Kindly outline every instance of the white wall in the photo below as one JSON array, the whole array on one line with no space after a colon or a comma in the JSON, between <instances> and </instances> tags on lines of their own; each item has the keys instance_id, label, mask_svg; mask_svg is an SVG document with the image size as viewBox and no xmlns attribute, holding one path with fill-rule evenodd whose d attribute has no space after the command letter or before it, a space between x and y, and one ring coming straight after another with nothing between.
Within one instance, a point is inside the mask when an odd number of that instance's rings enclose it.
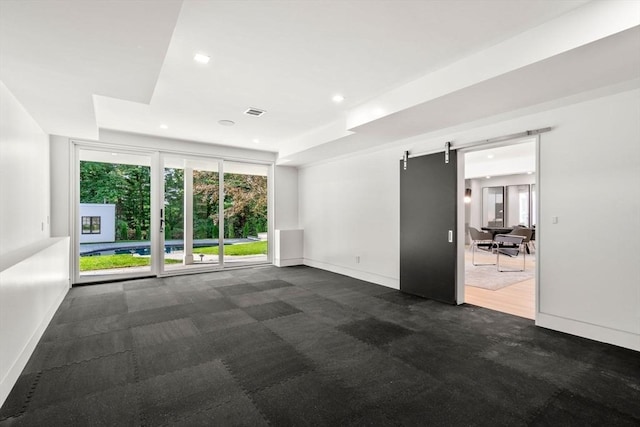
<instances>
[{"instance_id":1,"label":"white wall","mask_svg":"<svg viewBox=\"0 0 640 427\"><path fill-rule=\"evenodd\" d=\"M39 127L28 113L0 81L0 406L3 403L32 353L34 348L69 288L68 259L68 239L51 239L48 221L50 181L49 172L49 137Z\"/></svg>"},{"instance_id":2,"label":"white wall","mask_svg":"<svg viewBox=\"0 0 640 427\"><path fill-rule=\"evenodd\" d=\"M536 321L539 325L640 350L640 265L636 246L640 238L640 130L640 90L634 89L568 106L549 110L448 135L439 130L437 138L424 137L424 146L441 146L443 141L466 142L551 126L554 130L542 135L541 168L537 194L540 199L540 222L537 226L539 266L539 310ZM305 231L304 254L306 264L397 288L399 279L399 160L404 150L412 148L398 143L397 148L365 154L303 168L299 172L299 204L300 225ZM557 225L550 225L552 215L560 217ZM362 263L354 263L359 254Z\"/></svg>"},{"instance_id":3,"label":"white wall","mask_svg":"<svg viewBox=\"0 0 640 427\"><path fill-rule=\"evenodd\" d=\"M12 256L3 256L0 267L0 407L6 399L33 352L38 342L69 289L69 238L51 238L34 243L17 252L11 252Z\"/></svg>"},{"instance_id":4,"label":"white wall","mask_svg":"<svg viewBox=\"0 0 640 427\"><path fill-rule=\"evenodd\" d=\"M638 249L640 238L640 91L636 90L599 100L581 104L558 115L554 132L541 136L539 193L540 199L539 236L540 284L538 324L548 327L640 350L640 260ZM552 223L553 216L558 218L557 224Z\"/></svg>"},{"instance_id":5,"label":"white wall","mask_svg":"<svg viewBox=\"0 0 640 427\"><path fill-rule=\"evenodd\" d=\"M50 135L50 179L51 183L50 187L51 195L51 236L56 237L71 236L70 227L70 217L69 208L71 189L71 173L72 171L70 158L71 154L71 150L69 139L62 136Z\"/></svg>"},{"instance_id":6,"label":"white wall","mask_svg":"<svg viewBox=\"0 0 640 427\"><path fill-rule=\"evenodd\" d=\"M0 82L0 256L12 251L49 237L49 150L48 137L6 87L4 83Z\"/></svg>"},{"instance_id":7,"label":"white wall","mask_svg":"<svg viewBox=\"0 0 640 427\"><path fill-rule=\"evenodd\" d=\"M275 166L275 209L275 229L285 230L298 228L298 173L297 168L282 166Z\"/></svg>"},{"instance_id":8,"label":"white wall","mask_svg":"<svg viewBox=\"0 0 640 427\"><path fill-rule=\"evenodd\" d=\"M344 274L395 288L399 288L399 152L386 150L299 169L299 211L300 225L304 232L304 256L305 264Z\"/></svg>"}]
</instances>

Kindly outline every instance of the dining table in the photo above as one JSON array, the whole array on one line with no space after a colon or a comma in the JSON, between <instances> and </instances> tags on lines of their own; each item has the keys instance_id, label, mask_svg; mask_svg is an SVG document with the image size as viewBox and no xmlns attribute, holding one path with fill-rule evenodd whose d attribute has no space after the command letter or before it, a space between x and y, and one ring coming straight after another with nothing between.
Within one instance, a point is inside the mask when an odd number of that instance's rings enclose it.
<instances>
[{"instance_id":1,"label":"dining table","mask_svg":"<svg viewBox=\"0 0 640 427\"><path fill-rule=\"evenodd\" d=\"M515 228L511 227L482 227L480 228L484 231L491 232L494 239L497 234L509 234Z\"/></svg>"}]
</instances>

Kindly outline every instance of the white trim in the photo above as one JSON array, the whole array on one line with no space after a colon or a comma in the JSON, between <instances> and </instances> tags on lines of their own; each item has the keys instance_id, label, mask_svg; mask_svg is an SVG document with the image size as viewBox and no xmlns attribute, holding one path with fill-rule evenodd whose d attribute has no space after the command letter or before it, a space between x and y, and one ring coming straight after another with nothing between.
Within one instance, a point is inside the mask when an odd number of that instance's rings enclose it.
<instances>
[{"instance_id":1,"label":"white trim","mask_svg":"<svg viewBox=\"0 0 640 427\"><path fill-rule=\"evenodd\" d=\"M535 316L534 320L538 320L541 314L539 305L540 299L540 293L541 261L540 253L542 245L540 243L540 239L541 235L540 230L540 194L540 170L541 148L541 135L537 135L535 146L536 155L535 186L535 202L536 206L535 227L536 225L535 234L536 268L535 267L534 289L534 298Z\"/></svg>"},{"instance_id":2,"label":"white trim","mask_svg":"<svg viewBox=\"0 0 640 427\"><path fill-rule=\"evenodd\" d=\"M130 147L122 148L122 146L70 139L73 150L73 156L71 166L72 173L71 182L73 191L70 200L72 205L70 210L72 219L70 227L72 263L71 276L74 284L85 284L115 280L132 279L156 275L153 254L151 258L152 262L148 271L118 273L82 276L79 268L80 250L78 227L80 223L80 214L79 210L80 200L80 150L100 152L115 152L125 154L132 154L149 157L150 179L151 220L150 248L153 248L154 238L153 208L153 178L157 173L153 168L154 157L157 152L153 150Z\"/></svg>"},{"instance_id":3,"label":"white trim","mask_svg":"<svg viewBox=\"0 0 640 427\"><path fill-rule=\"evenodd\" d=\"M273 264L277 267L287 267L291 266L304 265L304 259L302 258L297 258L285 259L275 258L275 260Z\"/></svg>"},{"instance_id":4,"label":"white trim","mask_svg":"<svg viewBox=\"0 0 640 427\"><path fill-rule=\"evenodd\" d=\"M629 332L609 328L601 326L538 312L536 318L536 326L542 327L578 336L635 350L640 352L640 336Z\"/></svg>"},{"instance_id":5,"label":"white trim","mask_svg":"<svg viewBox=\"0 0 640 427\"><path fill-rule=\"evenodd\" d=\"M399 288L399 279L395 278L353 269L346 267L306 258L304 258L304 265L329 271L365 281L398 290Z\"/></svg>"},{"instance_id":6,"label":"white trim","mask_svg":"<svg viewBox=\"0 0 640 427\"><path fill-rule=\"evenodd\" d=\"M460 150L456 150L457 162L456 161L457 171L457 183L456 210L457 214L456 223L457 260L456 265L456 303L459 305L465 303L466 278L465 277L465 240L466 236L465 223L465 205L464 201L465 191L465 152Z\"/></svg>"},{"instance_id":7,"label":"white trim","mask_svg":"<svg viewBox=\"0 0 640 427\"><path fill-rule=\"evenodd\" d=\"M514 134L514 139L510 140L499 137L500 141L494 142L490 140L479 141L474 143L465 144L458 149L458 168L460 168L460 156L463 160L465 154L470 152L524 143L535 137L536 165L535 177L536 191L536 260L534 290L534 303L535 305L534 318L537 322L539 315L539 295L540 289L539 285L540 269L541 264L539 254L540 249L539 234L540 195L539 177L540 171L540 143L541 133L549 132L553 128L543 128L537 134L530 136L531 135ZM464 249L464 235L462 241L462 251L458 250L458 272L464 277L465 266ZM462 162L462 174L458 173L458 200L461 200L464 195L464 159ZM462 229L464 234L465 205L459 203L457 211L459 219L462 214ZM465 302L464 299L457 304ZM460 230L460 223L457 228ZM526 131L529 132L538 132L536 131ZM462 184L462 190L459 189ZM464 290L462 294L464 297Z\"/></svg>"},{"instance_id":8,"label":"white trim","mask_svg":"<svg viewBox=\"0 0 640 427\"><path fill-rule=\"evenodd\" d=\"M224 268L224 230L225 226L224 209L224 202L225 194L224 190L225 186L224 175L224 161L218 161L219 173L219 193L218 216L219 226L218 245L219 249L218 260L218 264L222 270Z\"/></svg>"},{"instance_id":9,"label":"white trim","mask_svg":"<svg viewBox=\"0 0 640 427\"><path fill-rule=\"evenodd\" d=\"M272 163L268 169L267 180L267 218L268 224L267 233L267 261L273 264L275 260L274 256L275 244L275 214L276 216L275 207L275 163Z\"/></svg>"}]
</instances>

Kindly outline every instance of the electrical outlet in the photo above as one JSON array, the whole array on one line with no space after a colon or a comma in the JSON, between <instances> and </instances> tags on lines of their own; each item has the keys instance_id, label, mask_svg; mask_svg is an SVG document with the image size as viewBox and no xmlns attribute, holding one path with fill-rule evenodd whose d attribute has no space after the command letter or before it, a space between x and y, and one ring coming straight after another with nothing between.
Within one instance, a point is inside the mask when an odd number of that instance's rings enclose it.
<instances>
[{"instance_id":1,"label":"electrical outlet","mask_svg":"<svg viewBox=\"0 0 640 427\"><path fill-rule=\"evenodd\" d=\"M359 264L360 262L360 256L356 256L356 263Z\"/></svg>"}]
</instances>

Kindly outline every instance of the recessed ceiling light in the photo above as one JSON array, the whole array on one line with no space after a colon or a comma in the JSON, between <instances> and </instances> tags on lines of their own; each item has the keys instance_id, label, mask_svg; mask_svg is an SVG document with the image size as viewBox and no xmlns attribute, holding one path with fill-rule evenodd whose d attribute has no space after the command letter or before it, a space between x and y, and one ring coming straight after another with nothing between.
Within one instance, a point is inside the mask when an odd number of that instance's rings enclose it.
<instances>
[{"instance_id":1,"label":"recessed ceiling light","mask_svg":"<svg viewBox=\"0 0 640 427\"><path fill-rule=\"evenodd\" d=\"M234 121L230 120L219 120L218 123L223 126L232 126L236 123Z\"/></svg>"},{"instance_id":2,"label":"recessed ceiling light","mask_svg":"<svg viewBox=\"0 0 640 427\"><path fill-rule=\"evenodd\" d=\"M334 103L340 103L344 101L344 96L340 94L337 94L333 96L332 99Z\"/></svg>"},{"instance_id":3,"label":"recessed ceiling light","mask_svg":"<svg viewBox=\"0 0 640 427\"><path fill-rule=\"evenodd\" d=\"M492 177L490 176L486 176L486 179L490 179Z\"/></svg>"},{"instance_id":4,"label":"recessed ceiling light","mask_svg":"<svg viewBox=\"0 0 640 427\"><path fill-rule=\"evenodd\" d=\"M534 173L532 171L528 171L527 174L530 175Z\"/></svg>"},{"instance_id":5,"label":"recessed ceiling light","mask_svg":"<svg viewBox=\"0 0 640 427\"><path fill-rule=\"evenodd\" d=\"M206 55L198 53L194 57L194 61L204 64L206 64L210 61L210 57Z\"/></svg>"},{"instance_id":6,"label":"recessed ceiling light","mask_svg":"<svg viewBox=\"0 0 640 427\"><path fill-rule=\"evenodd\" d=\"M112 151L111 155L113 156L117 156L119 154L117 153L113 153Z\"/></svg>"},{"instance_id":7,"label":"recessed ceiling light","mask_svg":"<svg viewBox=\"0 0 640 427\"><path fill-rule=\"evenodd\" d=\"M168 126L165 124L161 124L160 127L162 129L166 129L164 130L168 129Z\"/></svg>"},{"instance_id":8,"label":"recessed ceiling light","mask_svg":"<svg viewBox=\"0 0 640 427\"><path fill-rule=\"evenodd\" d=\"M254 143L259 144L260 142L260 140L256 138L252 140Z\"/></svg>"},{"instance_id":9,"label":"recessed ceiling light","mask_svg":"<svg viewBox=\"0 0 640 427\"><path fill-rule=\"evenodd\" d=\"M488 154L487 157L488 159L492 159L494 158L494 154Z\"/></svg>"}]
</instances>

